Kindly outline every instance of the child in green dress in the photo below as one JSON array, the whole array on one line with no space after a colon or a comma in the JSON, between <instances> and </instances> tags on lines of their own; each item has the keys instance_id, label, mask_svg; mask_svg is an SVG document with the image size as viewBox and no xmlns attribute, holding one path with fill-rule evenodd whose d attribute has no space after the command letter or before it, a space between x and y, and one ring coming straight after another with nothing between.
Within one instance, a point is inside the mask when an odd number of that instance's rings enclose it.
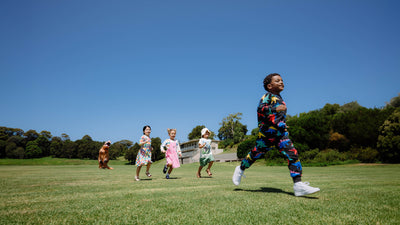
<instances>
[{"instance_id":1,"label":"child in green dress","mask_svg":"<svg viewBox=\"0 0 400 225\"><path fill-rule=\"evenodd\" d=\"M210 177L212 174L210 170L215 160L212 154L211 147L211 141L212 140L208 139L211 133L207 128L203 128L201 131L202 138L199 140L200 156L200 166L199 166L197 174L196 174L198 178L201 178L201 172L202 168L208 164L208 169L207 167L206 171Z\"/></svg>"}]
</instances>

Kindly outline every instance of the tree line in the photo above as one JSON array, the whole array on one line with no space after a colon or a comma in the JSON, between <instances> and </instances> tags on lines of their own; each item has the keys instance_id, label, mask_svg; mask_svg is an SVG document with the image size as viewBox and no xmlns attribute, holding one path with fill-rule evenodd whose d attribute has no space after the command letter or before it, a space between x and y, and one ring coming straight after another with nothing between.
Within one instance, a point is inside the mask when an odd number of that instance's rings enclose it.
<instances>
[{"instance_id":1,"label":"tree line","mask_svg":"<svg viewBox=\"0 0 400 225\"><path fill-rule=\"evenodd\" d=\"M64 133L60 137L51 135L51 132L47 131L42 131L39 133L34 130L29 130L25 132L21 129L17 128L0 127L0 158L11 158L22 159L46 157L67 158L92 159L97 159L100 149L105 142L95 141L88 135L83 136L81 139L74 141L70 140L70 136ZM110 159L116 159L119 157L123 156L133 163L136 159L137 152L140 148L138 144L128 140L122 140L111 144L109 152ZM152 146L154 150L152 156L154 161L164 158L164 156L159 149L161 144L161 139L157 137L152 139Z\"/></svg>"},{"instance_id":2,"label":"tree line","mask_svg":"<svg viewBox=\"0 0 400 225\"><path fill-rule=\"evenodd\" d=\"M373 162L394 163L400 163L400 93L399 96L395 97L382 108L368 108L360 106L357 102L351 102L341 106L337 104L327 104L321 109L315 110L295 116L288 116L287 123L290 137L299 153L300 157L303 162L316 163L327 163L350 160L369 163ZM254 143L257 137L258 129L254 129L251 135L247 136L245 141L239 144L237 153L239 158L243 158L254 146ZM270 160L281 158L280 154L276 151L272 151L264 156Z\"/></svg>"},{"instance_id":3,"label":"tree line","mask_svg":"<svg viewBox=\"0 0 400 225\"><path fill-rule=\"evenodd\" d=\"M294 116L287 116L287 123L289 127L290 137L293 141L303 162L318 162L323 163L337 161L356 160L362 162L400 163L400 93L382 108L366 108L361 106L356 102L351 102L341 106L337 104L326 104L323 108ZM69 136L64 133L60 137L54 136L48 131L42 131L38 133L34 130L29 130L25 132L21 129L17 128L0 127L0 158L15 158L19 159L45 157L92 159L97 159L99 150L104 142L94 141L88 134L76 141L71 141ZM240 122L242 113L235 113L223 118L217 133L211 132L210 138L215 139L217 136L220 141L219 148L230 148L237 145L237 156L242 159L253 147L258 134L258 128L254 128L248 136L248 127ZM122 140L111 144L110 149L110 159L116 159L123 156L131 163L135 162L140 146L129 140ZM164 154L160 152L161 139L155 136L152 140L152 160L156 161L165 158ZM201 138L201 130L205 125L197 125L188 136L189 140ZM270 160L281 160L281 155L276 151L272 151L265 156Z\"/></svg>"}]
</instances>

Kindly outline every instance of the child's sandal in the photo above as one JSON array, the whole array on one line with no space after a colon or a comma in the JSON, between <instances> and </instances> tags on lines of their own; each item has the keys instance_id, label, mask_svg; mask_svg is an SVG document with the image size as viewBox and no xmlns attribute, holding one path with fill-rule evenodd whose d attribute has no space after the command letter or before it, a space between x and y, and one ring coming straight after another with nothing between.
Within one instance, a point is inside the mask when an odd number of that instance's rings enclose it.
<instances>
[{"instance_id":1,"label":"child's sandal","mask_svg":"<svg viewBox=\"0 0 400 225\"><path fill-rule=\"evenodd\" d=\"M207 169L206 171L210 177L211 175L212 177L212 174L210 170L211 169Z\"/></svg>"},{"instance_id":2,"label":"child's sandal","mask_svg":"<svg viewBox=\"0 0 400 225\"><path fill-rule=\"evenodd\" d=\"M146 172L147 177L151 177L152 175L151 176L150 172Z\"/></svg>"}]
</instances>

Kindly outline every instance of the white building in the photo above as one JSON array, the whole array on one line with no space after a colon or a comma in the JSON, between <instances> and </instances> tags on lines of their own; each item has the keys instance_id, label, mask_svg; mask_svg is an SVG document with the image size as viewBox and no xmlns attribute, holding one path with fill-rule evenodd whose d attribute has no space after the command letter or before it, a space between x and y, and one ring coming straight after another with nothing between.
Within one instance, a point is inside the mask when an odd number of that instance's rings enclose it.
<instances>
[{"instance_id":1,"label":"white building","mask_svg":"<svg viewBox=\"0 0 400 225\"><path fill-rule=\"evenodd\" d=\"M199 162L200 154L200 150L198 146L199 139L194 139L196 140L191 140L187 142L180 144L181 152L182 152L182 156L180 159L182 164L192 163L195 162ZM217 154L222 153L224 149L218 149L218 145L220 141L215 140L211 140L211 150L214 156Z\"/></svg>"}]
</instances>

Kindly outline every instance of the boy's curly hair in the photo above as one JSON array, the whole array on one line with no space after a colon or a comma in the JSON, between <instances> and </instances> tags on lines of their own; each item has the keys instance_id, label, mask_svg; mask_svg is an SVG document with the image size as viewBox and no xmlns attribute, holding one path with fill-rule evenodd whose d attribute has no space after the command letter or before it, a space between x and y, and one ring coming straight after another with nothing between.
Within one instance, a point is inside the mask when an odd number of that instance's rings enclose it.
<instances>
[{"instance_id":1,"label":"boy's curly hair","mask_svg":"<svg viewBox=\"0 0 400 225\"><path fill-rule=\"evenodd\" d=\"M267 87L267 85L271 83L272 77L277 76L281 76L280 74L276 73L270 73L272 74L268 74L264 79L263 84L265 90L268 91L269 91Z\"/></svg>"}]
</instances>

